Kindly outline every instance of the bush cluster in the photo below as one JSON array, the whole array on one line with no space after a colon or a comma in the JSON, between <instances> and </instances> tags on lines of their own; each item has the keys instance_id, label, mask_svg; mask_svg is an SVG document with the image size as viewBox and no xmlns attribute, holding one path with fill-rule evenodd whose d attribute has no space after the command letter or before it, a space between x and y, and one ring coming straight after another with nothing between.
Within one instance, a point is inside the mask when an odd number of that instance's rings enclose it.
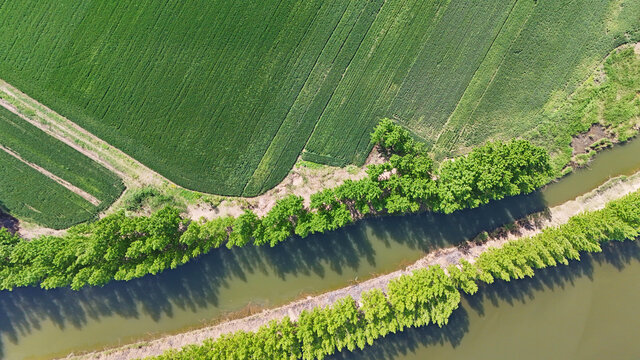
<instances>
[{"instance_id":1,"label":"bush cluster","mask_svg":"<svg viewBox=\"0 0 640 360\"><path fill-rule=\"evenodd\" d=\"M549 158L545 151L523 140L513 140L506 143L494 142L473 150L469 155L445 162L436 171L421 142L415 141L407 131L386 118L376 128L371 138L390 159L386 163L369 166L366 178L356 181L348 180L340 186L313 194L307 208L302 197L291 195L279 200L266 216L260 217L249 210L237 218L223 217L208 221L190 221L181 217L178 209L167 207L148 216L130 217L120 211L95 222L74 227L64 237L44 236L29 242L16 241L7 234L1 235L7 239L0 252L7 255L0 258L0 289L40 284L44 289L69 286L75 290L87 285L102 285L111 280L128 280L178 266L195 257L222 246L269 245L274 246L295 234L301 237L337 229L368 215L401 213L430 210L448 213L461 209L476 207L496 199L532 191L547 182L549 169Z\"/></svg>"},{"instance_id":2,"label":"bush cluster","mask_svg":"<svg viewBox=\"0 0 640 360\"><path fill-rule=\"evenodd\" d=\"M286 317L280 321L274 321L255 332L238 332L225 335L215 340L208 339L201 345L189 345L180 350L167 351L155 360L206 359L226 359L245 360L262 359L303 360L322 359L338 351L360 349L377 339L410 327L424 326L431 323L441 326L446 325L449 317L460 303L460 290L473 295L478 289L478 282L492 283L497 279L505 281L534 276L534 270L578 260L581 252L601 252L601 243L613 240L634 240L640 233L640 191L609 204L605 209L575 216L567 223L558 227L546 229L539 235L510 242L500 248L493 248L480 255L476 262L472 263L463 260L459 265L450 265L447 269L447 274L438 265L414 271L412 275L405 275L390 282L386 294L376 288L365 293L358 304L350 296L339 300L332 306L303 312L296 323Z\"/></svg>"}]
</instances>

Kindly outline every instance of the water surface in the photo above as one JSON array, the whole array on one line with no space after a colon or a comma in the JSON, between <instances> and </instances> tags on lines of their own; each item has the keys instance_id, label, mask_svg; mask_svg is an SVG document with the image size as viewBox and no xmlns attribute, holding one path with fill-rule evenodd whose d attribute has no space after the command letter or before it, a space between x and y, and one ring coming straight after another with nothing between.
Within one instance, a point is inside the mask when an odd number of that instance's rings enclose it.
<instances>
[{"instance_id":1,"label":"water surface","mask_svg":"<svg viewBox=\"0 0 640 360\"><path fill-rule=\"evenodd\" d=\"M551 359L573 360L640 359L640 343L637 338L640 327L640 312L637 307L640 302L640 243L636 242L612 243L603 253L592 256L584 256L582 261L537 272L534 278L505 283L501 281L485 287L475 296L466 296L461 307L454 312L448 325L441 328L430 326L389 335L368 348L352 353L345 352L329 359L334 360L408 360L441 359L454 360L509 359L528 360Z\"/></svg>"},{"instance_id":2,"label":"water surface","mask_svg":"<svg viewBox=\"0 0 640 360\"><path fill-rule=\"evenodd\" d=\"M177 269L127 282L113 282L101 288L87 288L77 292L66 289L44 290L36 288L23 288L0 292L0 358L12 359L33 358L39 359L65 355L70 352L93 350L201 326L248 307L271 307L281 305L308 294L319 293L345 286L353 282L391 271L415 261L434 249L450 246L471 239L484 230L489 231L526 215L566 201L594 188L613 176L632 173L640 168L640 140L599 154L589 168L580 170L539 192L498 201L477 209L462 211L450 215L426 214L369 219L332 233L287 241L274 248L249 246L241 249L218 249Z\"/></svg>"}]
</instances>

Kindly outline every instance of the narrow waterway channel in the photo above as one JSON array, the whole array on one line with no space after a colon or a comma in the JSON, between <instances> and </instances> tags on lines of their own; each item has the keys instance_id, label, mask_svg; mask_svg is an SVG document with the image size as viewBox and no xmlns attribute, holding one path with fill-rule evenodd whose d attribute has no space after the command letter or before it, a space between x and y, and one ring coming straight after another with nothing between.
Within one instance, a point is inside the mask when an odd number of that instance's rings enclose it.
<instances>
[{"instance_id":1,"label":"narrow waterway channel","mask_svg":"<svg viewBox=\"0 0 640 360\"><path fill-rule=\"evenodd\" d=\"M334 360L412 360L435 359L459 360L510 359L528 360L549 359L575 360L640 359L640 343L637 339L640 312L636 309L640 300L640 242L609 243L601 254L584 255L581 261L573 261L568 265L537 271L535 277L506 283L501 281L484 287L475 295L465 297L461 307L454 312L447 325L442 328L431 326L419 329L411 329L398 334L391 334L362 351L351 353L346 352L329 359Z\"/></svg>"},{"instance_id":2,"label":"narrow waterway channel","mask_svg":"<svg viewBox=\"0 0 640 360\"><path fill-rule=\"evenodd\" d=\"M46 290L26 288L0 292L0 358L13 359L33 358L38 359L65 355L71 352L93 350L200 326L248 307L271 307L283 304L306 294L317 293L345 286L353 281L392 271L421 257L429 251L466 241L484 230L491 230L526 215L569 200L596 187L611 177L640 170L640 141L636 140L599 154L589 168L581 170L534 194L506 199L478 209L459 212L451 215L429 214L371 219L332 233L303 239L293 239L273 248L219 249L177 269L127 282L113 282L102 288L89 288L76 292L66 289Z\"/></svg>"}]
</instances>

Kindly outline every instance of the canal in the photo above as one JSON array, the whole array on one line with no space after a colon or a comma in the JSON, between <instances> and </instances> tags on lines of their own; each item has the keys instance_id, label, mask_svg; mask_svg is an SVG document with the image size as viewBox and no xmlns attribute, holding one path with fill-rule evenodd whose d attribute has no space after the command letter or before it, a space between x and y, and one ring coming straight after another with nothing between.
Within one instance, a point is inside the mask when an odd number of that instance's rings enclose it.
<instances>
[{"instance_id":1,"label":"canal","mask_svg":"<svg viewBox=\"0 0 640 360\"><path fill-rule=\"evenodd\" d=\"M640 311L634 309L640 302L640 242L613 243L604 246L603 252L595 255L584 255L581 261L573 261L567 266L560 266L537 271L535 277L506 283L501 281L484 287L475 295L465 297L460 308L454 312L448 325L441 328L430 326L390 335L362 351L340 354L329 359L334 360L412 360L435 359L459 360L510 359L528 360L549 359L575 360L640 359L640 343L637 339Z\"/></svg>"},{"instance_id":2,"label":"canal","mask_svg":"<svg viewBox=\"0 0 640 360\"><path fill-rule=\"evenodd\" d=\"M524 216L567 201L598 186L611 177L634 173L640 169L640 140L600 153L588 168L579 170L538 192L494 202L481 208L463 211L448 215L426 213L415 215L369 219L332 233L300 239L292 239L274 248L256 247L229 250L223 249L215 250L177 269L127 282L112 282L101 288L88 288L75 292L68 289L43 290L38 288L23 288L0 292L0 359L45 359L75 352L99 349L203 326L236 312L281 305L303 296L332 290L380 274L389 272L411 263L433 250L457 244L473 238L482 231L489 231ZM466 310L468 324L480 323L472 320L473 310ZM508 309L497 298L496 307Z\"/></svg>"}]
</instances>

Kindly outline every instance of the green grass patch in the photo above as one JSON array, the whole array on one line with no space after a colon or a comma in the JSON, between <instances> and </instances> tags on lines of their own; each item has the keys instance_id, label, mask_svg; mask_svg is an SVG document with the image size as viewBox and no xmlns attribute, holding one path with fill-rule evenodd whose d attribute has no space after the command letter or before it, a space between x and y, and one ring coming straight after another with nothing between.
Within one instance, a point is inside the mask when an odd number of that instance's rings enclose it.
<instances>
[{"instance_id":1,"label":"green grass patch","mask_svg":"<svg viewBox=\"0 0 640 360\"><path fill-rule=\"evenodd\" d=\"M129 211L139 211L146 207L150 209L155 210L168 205L175 205L174 198L161 193L158 189L151 187L146 187L134 190L127 194L124 200L124 208Z\"/></svg>"},{"instance_id":2,"label":"green grass patch","mask_svg":"<svg viewBox=\"0 0 640 360\"><path fill-rule=\"evenodd\" d=\"M584 133L594 124L599 124L605 127L619 141L626 141L637 133L637 127L640 123L640 96L638 92L640 88L640 55L636 54L630 45L613 51L606 59L603 65L576 89L569 99L562 102L555 102L539 116L540 125L523 135L533 142L548 149L554 156L553 165L556 172L560 171L572 159L571 136L578 133ZM611 145L611 140L603 139L591 145L592 150L597 150ZM579 164L589 160L584 154L572 157Z\"/></svg>"},{"instance_id":3,"label":"green grass patch","mask_svg":"<svg viewBox=\"0 0 640 360\"><path fill-rule=\"evenodd\" d=\"M326 165L320 163L310 162L312 161L301 160L296 163L296 167L301 168L306 168L314 170L324 168Z\"/></svg>"},{"instance_id":4,"label":"green grass patch","mask_svg":"<svg viewBox=\"0 0 640 360\"><path fill-rule=\"evenodd\" d=\"M596 151L602 150L611 147L613 144L611 140L607 138L604 138L597 141L590 145L590 148Z\"/></svg>"}]
</instances>

